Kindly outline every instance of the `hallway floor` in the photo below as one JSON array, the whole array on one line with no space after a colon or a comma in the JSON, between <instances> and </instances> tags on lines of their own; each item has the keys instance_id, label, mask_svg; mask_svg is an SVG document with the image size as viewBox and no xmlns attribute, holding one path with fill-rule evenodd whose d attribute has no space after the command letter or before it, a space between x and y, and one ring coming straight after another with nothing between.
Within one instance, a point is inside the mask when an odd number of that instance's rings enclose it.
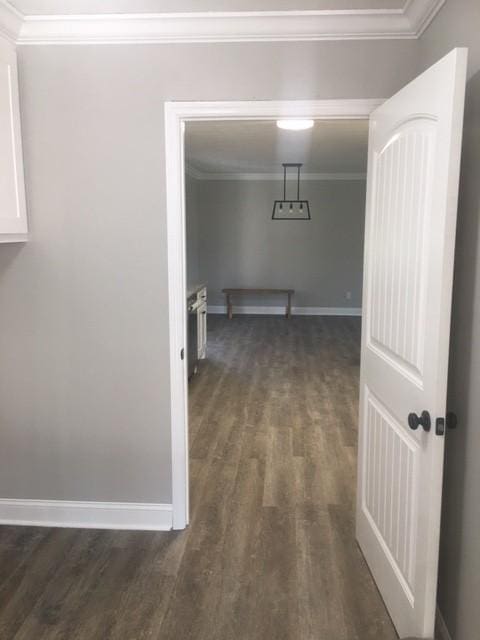
<instances>
[{"instance_id":1,"label":"hallway floor","mask_svg":"<svg viewBox=\"0 0 480 640\"><path fill-rule=\"evenodd\" d=\"M393 640L397 637L354 538L354 517L360 322L358 318L331 318L235 317L230 322L223 317L209 316L208 358L190 384L191 524L187 531L163 533L0 527L0 638L22 640L60 639L77 640Z\"/></svg>"}]
</instances>

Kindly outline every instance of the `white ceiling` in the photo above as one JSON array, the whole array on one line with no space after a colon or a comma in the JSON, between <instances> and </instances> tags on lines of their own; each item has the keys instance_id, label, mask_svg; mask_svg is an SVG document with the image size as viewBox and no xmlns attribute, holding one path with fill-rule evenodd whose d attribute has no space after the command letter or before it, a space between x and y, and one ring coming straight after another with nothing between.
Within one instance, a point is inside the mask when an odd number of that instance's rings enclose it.
<instances>
[{"instance_id":1,"label":"white ceiling","mask_svg":"<svg viewBox=\"0 0 480 640\"><path fill-rule=\"evenodd\" d=\"M365 173L367 164L368 134L368 120L317 120L313 129L299 132L286 131L278 129L273 121L246 121L204 122L186 123L186 163L201 173L277 173L282 171L282 162L304 162L303 172L312 174Z\"/></svg>"},{"instance_id":2,"label":"white ceiling","mask_svg":"<svg viewBox=\"0 0 480 640\"><path fill-rule=\"evenodd\" d=\"M258 11L285 10L364 9L403 9L406 0L8 0L15 8L26 15L63 14L61 15L80 14L135 13L188 12L201 11Z\"/></svg>"}]
</instances>

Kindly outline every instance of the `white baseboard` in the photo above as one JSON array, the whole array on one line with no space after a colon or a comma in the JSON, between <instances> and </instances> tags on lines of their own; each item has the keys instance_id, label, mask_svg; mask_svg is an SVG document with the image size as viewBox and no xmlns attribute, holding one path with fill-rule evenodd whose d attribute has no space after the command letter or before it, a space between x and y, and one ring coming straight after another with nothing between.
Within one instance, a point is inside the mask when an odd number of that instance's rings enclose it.
<instances>
[{"instance_id":1,"label":"white baseboard","mask_svg":"<svg viewBox=\"0 0 480 640\"><path fill-rule=\"evenodd\" d=\"M361 308L341 307L292 307L292 315L315 316L361 316L362 311ZM285 315L285 305L281 306L233 306L233 314L270 315ZM226 314L226 305L208 305L208 313L213 314Z\"/></svg>"},{"instance_id":2,"label":"white baseboard","mask_svg":"<svg viewBox=\"0 0 480 640\"><path fill-rule=\"evenodd\" d=\"M0 524L36 526L111 529L144 530L170 530L172 526L172 504L99 502L47 500L0 499Z\"/></svg>"},{"instance_id":3,"label":"white baseboard","mask_svg":"<svg viewBox=\"0 0 480 640\"><path fill-rule=\"evenodd\" d=\"M436 614L436 623L435 636L436 640L452 640L449 632L443 617L437 605Z\"/></svg>"}]
</instances>

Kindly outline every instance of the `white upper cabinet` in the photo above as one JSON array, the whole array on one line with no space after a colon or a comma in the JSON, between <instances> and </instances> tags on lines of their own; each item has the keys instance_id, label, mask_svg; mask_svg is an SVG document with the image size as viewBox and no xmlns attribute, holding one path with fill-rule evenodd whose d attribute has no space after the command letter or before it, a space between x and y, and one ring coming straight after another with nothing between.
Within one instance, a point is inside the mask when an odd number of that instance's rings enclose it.
<instances>
[{"instance_id":1,"label":"white upper cabinet","mask_svg":"<svg viewBox=\"0 0 480 640\"><path fill-rule=\"evenodd\" d=\"M0 242L19 242L27 240L28 229L27 224L23 165L20 121L16 54L14 45L0 37Z\"/></svg>"}]
</instances>

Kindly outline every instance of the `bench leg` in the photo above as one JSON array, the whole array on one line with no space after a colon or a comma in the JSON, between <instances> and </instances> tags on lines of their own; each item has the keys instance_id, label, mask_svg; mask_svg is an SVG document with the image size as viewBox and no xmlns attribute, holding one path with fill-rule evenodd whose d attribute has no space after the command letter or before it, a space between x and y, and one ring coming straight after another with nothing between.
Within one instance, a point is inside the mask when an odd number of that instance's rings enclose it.
<instances>
[{"instance_id":1,"label":"bench leg","mask_svg":"<svg viewBox=\"0 0 480 640\"><path fill-rule=\"evenodd\" d=\"M228 319L232 319L233 315L233 306L231 300L231 295L229 294L228 293L226 297L227 315Z\"/></svg>"},{"instance_id":2,"label":"bench leg","mask_svg":"<svg viewBox=\"0 0 480 640\"><path fill-rule=\"evenodd\" d=\"M290 293L286 295L288 296L286 311L286 316L287 318L291 318L291 295Z\"/></svg>"}]
</instances>

